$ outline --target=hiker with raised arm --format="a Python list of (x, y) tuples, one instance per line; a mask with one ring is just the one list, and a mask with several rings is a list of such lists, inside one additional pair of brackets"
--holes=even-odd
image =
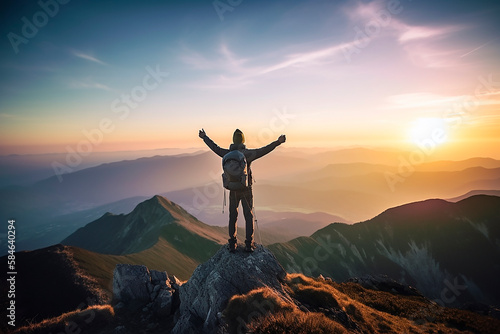
[(252, 174), (250, 166), (253, 161), (269, 153), (278, 146), (286, 141), (286, 136), (282, 135), (275, 141), (263, 147), (255, 149), (247, 149), (245, 145), (245, 135), (237, 128), (233, 134), (233, 142), (228, 149), (221, 148), (208, 137), (203, 129), (200, 129), (199, 135), (211, 150), (223, 159), (223, 184), (226, 189), (230, 190), (229, 197), (229, 250), (235, 253), (237, 246), (237, 223), (239, 202), (241, 202), (246, 224), (246, 229), (245, 251), (252, 252), (255, 246), (253, 241), (254, 227), (253, 199), (252, 186)]

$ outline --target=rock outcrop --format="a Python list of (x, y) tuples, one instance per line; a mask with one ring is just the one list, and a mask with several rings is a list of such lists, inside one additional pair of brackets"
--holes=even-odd
[(269, 250), (259, 245), (253, 253), (246, 253), (240, 246), (235, 253), (230, 253), (225, 245), (208, 261), (198, 266), (189, 280), (180, 287), (180, 300), (179, 317), (172, 333), (217, 333), (221, 325), (221, 313), (232, 296), (247, 293), (252, 290), (261, 287), (268, 287), (276, 291), (280, 297), (287, 301), (291, 301), (290, 297), (284, 290), (281, 283), (286, 276), (286, 272)]
[(160, 317), (164, 317), (169, 315), (175, 311), (173, 307), (179, 290), (180, 281), (174, 276), (169, 277), (165, 271), (162, 272), (154, 270), (149, 270), (146, 266), (140, 265), (118, 264), (115, 268), (113, 278), (113, 299), (115, 303), (115, 309), (119, 309), (123, 308), (131, 310), (146, 309), (149, 313)]

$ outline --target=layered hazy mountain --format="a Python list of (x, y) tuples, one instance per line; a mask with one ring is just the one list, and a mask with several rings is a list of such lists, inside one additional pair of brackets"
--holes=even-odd
[[(354, 149), (320, 152), (314, 150), (298, 149), (284, 150), (280, 149), (251, 164), (256, 181), (254, 188), (256, 212), (262, 227), (268, 223), (277, 223), (275, 230), (280, 229), (279, 221), (285, 219), (296, 224), (287, 231), (289, 239), (302, 235), (306, 236), (332, 222), (354, 222), (370, 219), (387, 208), (429, 198), (454, 198), (472, 191), (487, 193), (500, 189), (500, 161), (486, 158), (476, 158), (459, 161), (432, 161), (412, 166), (407, 153), (365, 149)], [(227, 222), (227, 213), (221, 214), (224, 195), (221, 183), (221, 159), (211, 152), (196, 152), (188, 154), (159, 156), (111, 162), (93, 166), (97, 161), (92, 160), (59, 178), (55, 175), (31, 184), (19, 183), (0, 189), (0, 213), (3, 220), (15, 218), (18, 222), (19, 236), (17, 241), (19, 249), (34, 249), (47, 246), (58, 242), (89, 222), (99, 218), (108, 211), (118, 214), (130, 212), (136, 204), (156, 194), (160, 194), (179, 204), (188, 212), (204, 222), (213, 225), (224, 226)], [(10, 176), (18, 168), (22, 173), (24, 160), (19, 157), (9, 157), (19, 162), (10, 166), (5, 172)], [(311, 221), (307, 215), (316, 213), (329, 215)], [(27, 169), (33, 173), (31, 177), (23, 172), (27, 179), (34, 180), (38, 170)], [(308, 224), (312, 227), (308, 229), (299, 228)], [(43, 164), (50, 163), (47, 156)]]
[[(357, 276), (360, 282), (380, 274), (415, 287), (427, 297), (444, 306), (461, 306), (470, 302), (480, 302), (492, 305), (500, 305), (500, 290), (496, 283), (500, 270), (500, 196), (475, 195), (454, 203), (438, 199), (426, 200), (388, 209), (372, 219), (356, 224), (335, 223), (318, 230), (309, 237), (300, 237), (288, 242), (273, 244), (268, 247), (288, 273), (299, 272), (315, 277), (321, 275), (333, 278), (337, 283)], [(116, 265), (122, 263), (146, 265), (148, 268), (167, 272), (184, 280), (188, 279), (198, 265), (208, 260), (223, 247), (227, 239), (227, 229), (202, 223), (177, 204), (161, 196), (155, 196), (141, 202), (128, 214), (106, 214), (76, 231), (64, 240), (63, 244), (33, 251), (18, 253), (19, 269), (37, 274), (19, 276), (19, 319), (35, 322), (96, 303), (107, 303), (111, 301), (113, 271)], [(391, 316), (413, 317), (423, 307), (435, 310), (438, 306), (424, 298), (400, 295), (393, 291), (374, 293), (352, 284), (340, 285), (334, 283), (334, 287), (349, 294), (357, 302), (387, 313), (386, 299), (392, 307)], [(449, 322), (456, 317), (443, 308), (438, 315), (449, 314), (440, 321), (454, 328)], [(53, 307), (43, 307), (48, 295), (55, 299)], [(318, 301), (316, 312), (325, 312), (325, 304)], [(301, 217), (315, 221), (326, 217), (316, 215)], [(411, 312), (403, 312), (418, 300), (419, 306)], [(286, 228), (286, 216), (279, 227)], [(478, 317), (465, 313), (459, 317)], [(401, 305), (397, 311), (393, 305)], [(119, 316), (116, 321), (125, 321)]]
[(76, 246), (100, 253), (121, 255), (135, 253), (145, 250), (155, 245), (161, 238), (165, 241), (183, 248), (190, 244), (193, 251), (202, 253), (202, 248), (210, 255), (213, 250), (217, 248), (228, 239), (221, 228), (205, 225), (176, 204), (161, 196), (154, 197), (137, 205), (133, 211), (126, 215), (122, 214), (118, 215), (107, 213), (100, 218), (78, 230), (62, 241), (62, 244)]
[(286, 243), (270, 245), (270, 248), (287, 270), (293, 272), (301, 272), (315, 276), (321, 274), (331, 277), (335, 280), (342, 281), (356, 276), (384, 274), (401, 282), (414, 286), (428, 297), (447, 303), (455, 303), (469, 301), (475, 301), (500, 305), (500, 288), (497, 283), (500, 271), (500, 197), (483, 195), (477, 195), (453, 203), (438, 199), (433, 199), (409, 204), (389, 209), (372, 219), (352, 225), (340, 224), (332, 224), (318, 231), (309, 237), (301, 237)]
[[(500, 197), (484, 195), (475, 195), (455, 203), (437, 199), (411, 203), (389, 209), (369, 220), (354, 224), (334, 223), (318, 230), (309, 237), (300, 237), (287, 242), (276, 243), (269, 246), (287, 271), (303, 273), (310, 276), (324, 275), (339, 281), (370, 275), (386, 275), (400, 282), (413, 286), (430, 298), (443, 299), (443, 294), (455, 303), (475, 301), (491, 304), (500, 304), (500, 288), (493, 283), (500, 274)], [(156, 196), (139, 204), (127, 215), (106, 214), (70, 235), (61, 243), (99, 253), (121, 255), (155, 252), (160, 247), (176, 250), (193, 263), (200, 263), (207, 259), (223, 244), (227, 243), (227, 229), (204, 224), (188, 213), (180, 206), (161, 196)], [(284, 218), (281, 222), (275, 222), (277, 231), (287, 229), (287, 221), (292, 227), (294, 222)], [(244, 231), (240, 229), (239, 234), (244, 236)]]

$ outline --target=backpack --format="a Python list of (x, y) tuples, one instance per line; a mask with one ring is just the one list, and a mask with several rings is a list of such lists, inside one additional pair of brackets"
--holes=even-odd
[(222, 176), (223, 184), (224, 188), (231, 190), (241, 190), (245, 189), (248, 185), (247, 163), (246, 159), (244, 155), (241, 151), (237, 150), (233, 150), (224, 155), (222, 162), (223, 172)]

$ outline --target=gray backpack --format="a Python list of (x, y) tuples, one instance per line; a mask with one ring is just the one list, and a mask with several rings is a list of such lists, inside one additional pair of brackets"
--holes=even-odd
[(244, 155), (241, 151), (237, 150), (233, 150), (226, 154), (223, 158), (222, 162), (223, 172), (222, 176), (224, 189), (233, 190), (241, 190), (245, 189), (248, 185), (247, 163), (246, 159)]

